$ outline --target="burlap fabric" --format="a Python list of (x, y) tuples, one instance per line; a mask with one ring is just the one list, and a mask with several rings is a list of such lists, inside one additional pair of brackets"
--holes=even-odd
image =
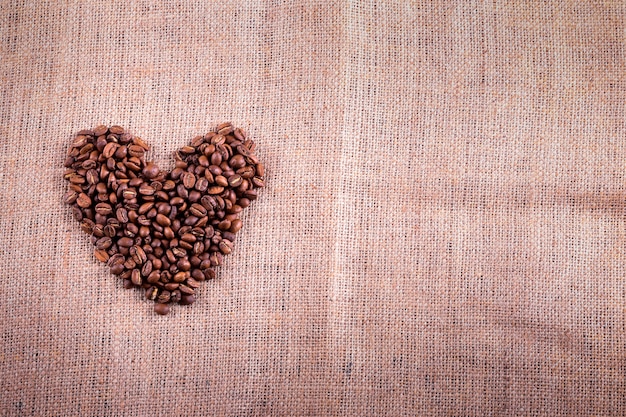
[[(284, 2), (280, 1), (48, 1), (0, 1), (0, 295), (0, 407), (6, 416), (327, 415), (343, 416), (622, 415), (626, 413), (625, 301), (626, 9), (625, 2), (459, 1)], [(197, 304), (174, 309), (168, 317), (157, 316), (139, 291), (128, 291), (92, 256), (92, 247), (61, 201), (65, 187), (62, 164), (72, 133), (101, 123), (123, 125), (153, 145), (152, 156), (164, 166), (171, 166), (171, 152), (223, 120), (249, 130), (267, 167), (267, 187), (245, 215), (245, 225), (217, 280), (202, 286)]]

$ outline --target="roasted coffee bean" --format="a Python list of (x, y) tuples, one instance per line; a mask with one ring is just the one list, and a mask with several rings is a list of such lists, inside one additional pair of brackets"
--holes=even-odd
[(124, 247), (130, 248), (133, 244), (134, 242), (132, 241), (134, 240), (129, 237), (122, 237), (117, 242), (119, 246)]
[(181, 296), (181, 300), (178, 302), (182, 305), (189, 305), (194, 303), (195, 301), (195, 295), (190, 295), (186, 294)]
[(166, 315), (170, 312), (170, 308), (169, 304), (168, 304), (157, 302), (156, 304), (155, 302), (154, 310), (157, 314), (162, 315)]
[(219, 248), (222, 253), (226, 255), (230, 254), (232, 251), (233, 246), (231, 241), (226, 240), (222, 240), (219, 244)]
[(76, 201), (77, 205), (82, 208), (87, 208), (91, 206), (92, 202), (92, 200), (84, 193), (80, 193), (77, 198)]
[(195, 294), (195, 290), (187, 285), (181, 284), (179, 286), (179, 291), (183, 294), (191, 295)]
[(154, 270), (156, 271), (153, 271), (148, 275), (146, 279), (148, 283), (155, 284), (160, 281), (161, 274), (158, 270)]
[(107, 203), (100, 203), (96, 204), (95, 209), (96, 213), (103, 215), (107, 215), (111, 213), (112, 213), (112, 207)]
[(159, 213), (156, 217), (156, 222), (160, 225), (166, 227), (171, 225), (171, 219), (164, 215)]
[(139, 286), (143, 283), (142, 282), (140, 271), (137, 269), (133, 269), (131, 275), (131, 281), (132, 281), (134, 285)]
[(170, 300), (170, 292), (166, 290), (164, 290), (158, 295), (157, 300), (157, 302), (160, 303), (168, 303)]
[(124, 271), (124, 267), (123, 264), (119, 264), (119, 263), (110, 266), (110, 272), (115, 275), (119, 275), (120, 274)]
[(194, 174), (192, 173), (186, 172), (188, 173), (183, 174), (183, 184), (186, 189), (190, 189), (194, 187), (196, 183), (196, 178)]
[(213, 187), (209, 187), (207, 191), (209, 194), (214, 195), (220, 194), (224, 191), (224, 187), (220, 186), (211, 186)]
[(178, 303), (181, 299), (181, 297), (182, 295), (180, 290), (176, 289), (171, 292), (170, 301), (174, 303)]
[(149, 179), (153, 179), (157, 177), (159, 173), (159, 168), (156, 164), (152, 163), (147, 163), (142, 172), (145, 177)]
[(109, 237), (103, 237), (99, 239), (95, 242), (96, 249), (105, 250), (111, 247), (113, 243), (112, 239)]
[(71, 204), (75, 202), (78, 196), (78, 193), (72, 190), (68, 190), (64, 196), (64, 200), (65, 204)]
[(110, 258), (108, 253), (103, 249), (97, 249), (94, 251), (94, 255), (98, 261), (99, 260), (101, 262), (107, 262)]
[(157, 288), (152, 286), (153, 287), (149, 287), (146, 291), (146, 299), (153, 300), (155, 300), (157, 297), (159, 292)]
[(187, 279), (187, 275), (186, 272), (181, 272), (183, 271), (176, 273), (172, 278), (174, 282), (179, 283), (183, 282)]
[(135, 246), (130, 247), (129, 252), (133, 259), (137, 265), (143, 265), (147, 260), (147, 256), (144, 250), (139, 246), (135, 245)]

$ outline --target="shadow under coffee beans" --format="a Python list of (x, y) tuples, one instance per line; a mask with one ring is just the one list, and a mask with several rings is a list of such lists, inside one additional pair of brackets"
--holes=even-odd
[(172, 303), (187, 305), (194, 302), (200, 282), (217, 277), (214, 268), (222, 263), (223, 256), (232, 253), (236, 233), (242, 228), (241, 212), (257, 198), (257, 188), (264, 187), (264, 166), (254, 154), (255, 145), (242, 130), (224, 122), (205, 135), (194, 137), (190, 143), (174, 153), (175, 167), (167, 173), (151, 162), (146, 162), (145, 155), (150, 147), (140, 138), (132, 135), (119, 126), (102, 126), (78, 132), (68, 151), (64, 177), (70, 184), (64, 198), (83, 231), (91, 236), (95, 258), (108, 265), (111, 273), (122, 278), (125, 288), (142, 287), (148, 299), (155, 301), (155, 313), (166, 315)]

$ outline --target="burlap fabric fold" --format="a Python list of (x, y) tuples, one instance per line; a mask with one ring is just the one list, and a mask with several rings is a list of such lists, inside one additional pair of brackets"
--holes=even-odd
[[(436, 416), (616, 416), (626, 414), (625, 298), (626, 4), (622, 1), (338, 1), (51, 1), (1, 0), (0, 15), (0, 416), (294, 415), (373, 416), (429, 415)], [(245, 128), (258, 143), (258, 154), (267, 166), (267, 188), (244, 215), (244, 227), (216, 280), (204, 284), (196, 303), (160, 318), (139, 291), (128, 291), (93, 258), (92, 246), (62, 202), (64, 156), (73, 132), (102, 123), (123, 125), (152, 145), (151, 155), (163, 166), (172, 166), (171, 152), (224, 120)]]

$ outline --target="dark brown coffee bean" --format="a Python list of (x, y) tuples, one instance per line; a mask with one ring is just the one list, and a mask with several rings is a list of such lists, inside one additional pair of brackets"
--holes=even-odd
[(151, 260), (147, 260), (143, 265), (141, 269), (141, 275), (145, 277), (149, 277), (153, 270), (153, 264)]
[(256, 176), (252, 178), (252, 182), (255, 187), (260, 187), (258, 188), (264, 187), (265, 184), (263, 179), (257, 176)]
[(131, 281), (132, 281), (134, 285), (139, 286), (143, 283), (142, 282), (140, 271), (137, 269), (133, 269), (131, 273)]
[(160, 303), (155, 303), (154, 310), (157, 314), (162, 315), (167, 315), (170, 311), (170, 307), (168, 304), (162, 303), (158, 302)]
[(176, 289), (171, 292), (170, 301), (174, 303), (178, 303), (181, 299), (181, 297), (182, 295), (180, 290)]
[(95, 209), (96, 213), (103, 215), (107, 215), (112, 213), (112, 209), (111, 206), (107, 203), (100, 203), (96, 204)]
[(237, 233), (242, 228), (243, 224), (241, 220), (240, 219), (236, 219), (232, 221), (231, 224), (229, 231), (233, 233)]
[(157, 302), (160, 303), (168, 303), (170, 300), (170, 292), (166, 290), (164, 290), (158, 295), (157, 300)]
[(159, 173), (159, 168), (156, 164), (152, 163), (148, 163), (144, 168), (142, 172), (145, 177), (149, 179), (153, 179), (157, 177)]
[(104, 125), (99, 125), (93, 129), (93, 133), (95, 137), (99, 136), (104, 135), (108, 132), (108, 127)]
[(157, 297), (159, 292), (157, 288), (153, 286), (152, 286), (147, 289), (145, 294), (146, 298), (147, 299), (151, 300), (155, 300)]
[(85, 173), (85, 178), (88, 184), (93, 185), (97, 184), (99, 181), (99, 176), (96, 170), (94, 169), (90, 169)]
[(153, 271), (148, 275), (146, 279), (148, 283), (155, 284), (158, 282), (159, 282), (161, 275), (160, 271), (156, 270), (154, 271)]
[(123, 127), (115, 125), (109, 128), (109, 132), (116, 135), (120, 135), (124, 133), (124, 131)]
[(64, 196), (64, 203), (67, 204), (71, 204), (75, 202), (78, 196), (78, 193), (72, 190), (69, 190)]
[(181, 236), (181, 240), (182, 240), (186, 242), (192, 243), (196, 242), (197, 239), (195, 235), (191, 233), (186, 233)]
[(115, 275), (119, 275), (124, 271), (124, 267), (123, 264), (119, 264), (119, 263), (110, 266), (110, 270), (111, 274)]
[(149, 196), (153, 195), (156, 191), (154, 188), (149, 185), (145, 183), (143, 183), (139, 188), (139, 193), (144, 196)]
[(184, 294), (186, 295), (182, 295), (180, 300), (179, 303), (179, 304), (184, 305), (190, 305), (194, 303), (195, 301), (195, 297), (196, 296), (192, 295)]
[(186, 173), (182, 175), (184, 175), (182, 179), (183, 180), (183, 184), (186, 189), (190, 189), (194, 187), (196, 182), (196, 178), (194, 174), (188, 172)]
[(105, 250), (111, 247), (113, 243), (111, 238), (104, 236), (106, 237), (102, 237), (96, 241), (95, 245), (97, 249), (104, 250)]
[(238, 169), (243, 167), (247, 164), (243, 155), (235, 155), (230, 159), (229, 164), (233, 169)]
[(203, 272), (206, 279), (207, 280), (215, 279), (216, 277), (216, 271), (210, 268), (209, 269), (205, 269)]
[(258, 176), (263, 177), (265, 176), (265, 166), (264, 164), (259, 162), (259, 163), (256, 164), (256, 172)]
[(134, 199), (137, 197), (137, 191), (133, 188), (128, 188), (122, 191), (122, 196), (125, 200), (129, 200)]
[(130, 248), (133, 244), (133, 239), (132, 239), (128, 237), (123, 237), (118, 240), (118, 245), (124, 247)]
[(197, 281), (204, 281), (205, 279), (205, 277), (203, 273), (200, 269), (193, 269), (191, 272), (191, 277)]
[(228, 185), (230, 185), (232, 187), (237, 187), (241, 185), (243, 181), (243, 178), (238, 174), (234, 174), (228, 178)]
[(141, 246), (139, 246), (135, 245), (135, 246), (130, 247), (129, 252), (133, 259), (137, 265), (143, 265), (147, 260), (147, 256), (145, 252)]
[(226, 240), (222, 240), (219, 244), (219, 248), (222, 253), (226, 255), (232, 253), (233, 246), (231, 241)]
[(143, 204), (138, 208), (138, 214), (142, 215), (145, 214), (154, 207), (154, 202), (147, 202)]
[(195, 189), (201, 193), (205, 192), (208, 188), (209, 186), (209, 182), (207, 178), (203, 177), (199, 177), (196, 182), (195, 187)]
[[(186, 285), (191, 288), (195, 289), (199, 287), (200, 285), (200, 283), (193, 278), (189, 277), (185, 282)], [(199, 270), (198, 272), (200, 272)], [(200, 275), (202, 275), (201, 273)]]
[(179, 285), (179, 289), (182, 294), (186, 294), (191, 295), (195, 294), (195, 290), (187, 285), (181, 284)]
[(109, 142), (104, 148), (102, 152), (102, 156), (106, 159), (112, 158), (113, 156), (116, 152), (119, 146), (118, 144), (111, 142)]
[(188, 259), (184, 258), (182, 259), (180, 259), (177, 263), (177, 267), (178, 267), (180, 271), (185, 272), (189, 271), (191, 269), (191, 265)]
[(128, 154), (135, 157), (139, 158), (143, 157), (145, 150), (144, 148), (138, 145), (130, 145), (128, 148)]

